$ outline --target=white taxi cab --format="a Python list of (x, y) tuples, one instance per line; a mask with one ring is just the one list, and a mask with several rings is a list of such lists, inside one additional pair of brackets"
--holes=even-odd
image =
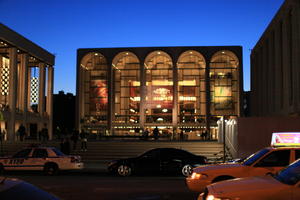
[(220, 181), (237, 178), (243, 177), (258, 176), (265, 175), (271, 173), (275, 173), (287, 166), (291, 163), (300, 158), (300, 145), (298, 139), (294, 143), (289, 139), (295, 137), (300, 138), (300, 133), (273, 133), (271, 145), (274, 147), (268, 147), (261, 150), (251, 155), (240, 163), (226, 163), (222, 164), (201, 166), (193, 169), (192, 175), (186, 178), (186, 183), (189, 189), (193, 191), (199, 192), (203, 192), (203, 191), (207, 185)]
[(255, 177), (239, 178), (220, 182), (209, 185), (206, 187), (205, 192), (199, 195), (198, 200), (259, 200), (264, 200), (268, 199), (277, 200), (300, 200), (300, 159), (290, 165), (286, 168), (275, 175), (269, 176), (259, 176)]
[(0, 157), (0, 172), (7, 170), (31, 170), (44, 171), (45, 174), (52, 175), (56, 174), (60, 170), (76, 170), (83, 169), (84, 165), (81, 161), (81, 157), (72, 155), (66, 155), (56, 148), (52, 147), (32, 146), (24, 149), (16, 153), (12, 156), (6, 157)]

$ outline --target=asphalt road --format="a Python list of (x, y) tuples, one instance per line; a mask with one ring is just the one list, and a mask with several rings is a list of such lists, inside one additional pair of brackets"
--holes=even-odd
[(48, 192), (53, 194), (61, 199), (66, 200), (121, 200), (157, 200), (161, 199), (166, 200), (172, 199), (173, 200), (192, 200), (197, 199), (198, 194), (189, 191), (185, 185), (184, 177), (176, 176), (144, 176), (120, 177), (107, 174), (104, 170), (89, 170), (87, 169), (80, 172), (63, 172), (56, 176), (45, 176), (40, 172), (7, 172), (5, 175), (9, 177), (15, 177), (24, 180), (41, 188)]

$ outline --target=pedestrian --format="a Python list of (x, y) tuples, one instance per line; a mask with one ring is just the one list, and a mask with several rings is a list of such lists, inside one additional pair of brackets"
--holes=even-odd
[(143, 133), (143, 136), (144, 140), (148, 140), (149, 132), (150, 131), (146, 128)]
[(207, 140), (208, 138), (207, 139), (208, 135), (208, 132), (206, 128), (201, 134), (202, 141), (203, 140)]
[(70, 142), (68, 137), (64, 139), (64, 145), (63, 143), (64, 147), (64, 151), (66, 152), (63, 152), (67, 155), (71, 154), (70, 153)]
[(155, 140), (158, 140), (159, 134), (159, 130), (157, 126), (156, 126), (154, 130), (153, 131), (153, 135)]
[(26, 130), (24, 126), (23, 125), (22, 123), (19, 127), (19, 128), (17, 132), (20, 138), (20, 141), (24, 141), (24, 138), (26, 134)]
[(48, 129), (46, 128), (47, 124), (44, 124), (44, 126), (42, 130), (41, 129), (41, 133), (42, 141), (45, 142), (47, 141), (49, 137), (48, 134)]
[(71, 139), (73, 142), (73, 150), (76, 150), (77, 143), (79, 136), (79, 131), (75, 129), (74, 129), (72, 134)]
[(180, 135), (178, 136), (180, 136), (180, 140), (184, 140), (184, 131), (181, 129)]
[(87, 151), (87, 133), (82, 129), (80, 134), (81, 144), (81, 151)]
[(70, 153), (70, 143), (68, 138), (67, 137), (65, 138), (61, 138), (60, 148), (62, 153), (66, 154), (67, 155), (71, 154)]

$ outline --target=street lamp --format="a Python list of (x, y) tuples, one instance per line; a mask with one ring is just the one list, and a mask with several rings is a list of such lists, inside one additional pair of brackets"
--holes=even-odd
[(226, 133), (225, 129), (225, 125), (226, 121), (225, 120), (225, 116), (223, 116), (222, 119), (222, 125), (223, 139), (223, 161), (225, 164), (226, 158), (226, 140), (225, 133)]

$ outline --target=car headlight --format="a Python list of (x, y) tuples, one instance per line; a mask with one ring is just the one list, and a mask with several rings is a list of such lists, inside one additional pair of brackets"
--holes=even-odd
[(200, 179), (202, 177), (208, 177), (206, 176), (208, 175), (204, 174), (193, 172), (191, 176), (191, 179)]
[(240, 200), (240, 198), (234, 198), (222, 197), (218, 197), (220, 198), (213, 196), (215, 195), (208, 195), (205, 200)]
[(208, 195), (206, 198), (206, 200), (232, 200), (229, 198), (218, 198), (213, 195)]

